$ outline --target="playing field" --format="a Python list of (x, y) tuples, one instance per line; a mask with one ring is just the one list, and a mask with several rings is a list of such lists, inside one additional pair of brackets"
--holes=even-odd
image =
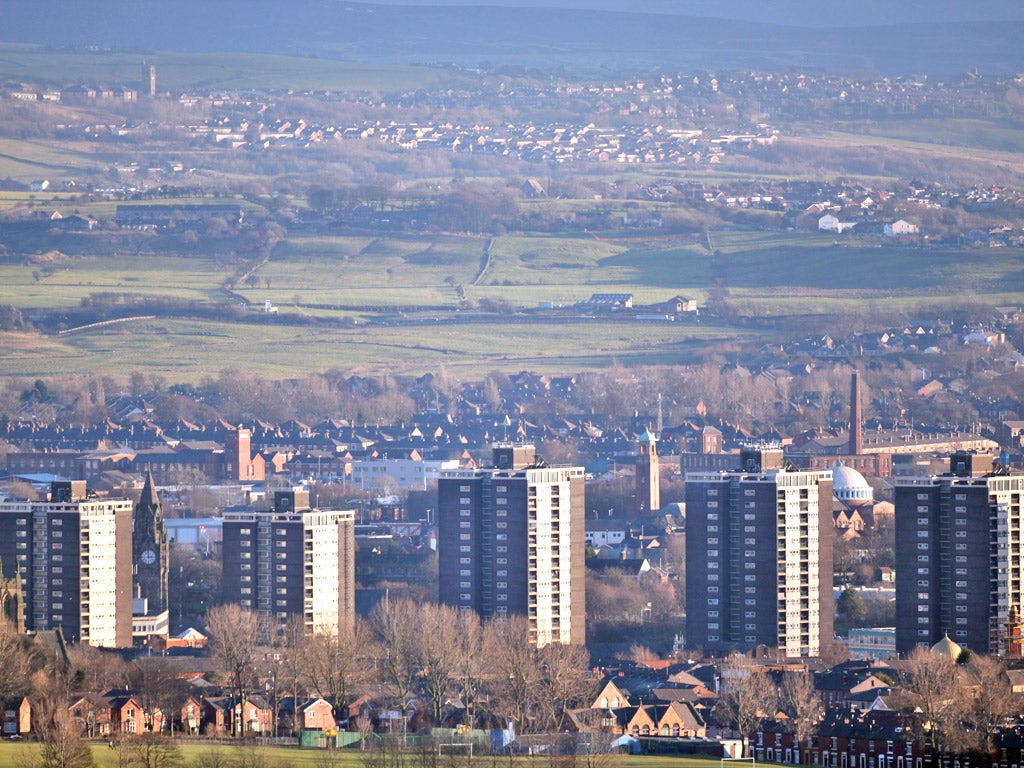
[[(209, 766), (247, 768), (365, 768), (368, 764), (366, 754), (356, 749), (346, 749), (330, 751), (289, 747), (255, 747), (215, 744), (187, 743), (180, 746), (184, 768), (202, 768)], [(464, 767), (515, 766), (530, 767), (574, 765), (580, 768), (682, 768), (722, 768), (719, 759), (659, 755), (645, 756), (618, 755), (579, 757), (566, 763), (564, 758), (537, 756), (512, 758), (505, 756), (477, 756), (469, 760), (464, 756), (454, 756), (451, 765)], [(0, 746), (0, 768), (26, 768), (37, 745), (23, 742), (2, 742)], [(92, 747), (97, 768), (121, 768), (119, 761), (120, 752), (98, 743)], [(405, 765), (420, 765), (416, 755), (408, 755)], [(402, 762), (389, 761), (389, 765), (401, 766)], [(379, 757), (373, 765), (381, 765)]]

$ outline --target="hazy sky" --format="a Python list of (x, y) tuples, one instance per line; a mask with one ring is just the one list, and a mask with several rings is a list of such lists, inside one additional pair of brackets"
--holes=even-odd
[(859, 0), (841, 3), (824, 3), (819, 0), (621, 0), (488, 0), (484, 2), (469, 0), (368, 0), (381, 3), (423, 5), (495, 5), (515, 7), (555, 7), (642, 11), (725, 18), (813, 27), (864, 25), (937, 21), (1024, 21), (1024, 0)]

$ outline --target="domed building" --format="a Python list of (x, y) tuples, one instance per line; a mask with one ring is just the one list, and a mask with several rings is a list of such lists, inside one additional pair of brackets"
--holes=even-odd
[(832, 468), (833, 482), (833, 494), (837, 500), (841, 502), (845, 508), (850, 509), (862, 507), (873, 503), (873, 490), (861, 473), (851, 467), (846, 466), (838, 460)]
[(956, 662), (962, 653), (962, 647), (953, 641), (946, 634), (942, 639), (935, 643), (930, 649), (932, 653), (948, 656), (952, 661)]

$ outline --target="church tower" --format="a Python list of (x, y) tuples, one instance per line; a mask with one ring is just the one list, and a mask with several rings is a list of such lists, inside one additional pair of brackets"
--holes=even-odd
[[(133, 511), (133, 530), (134, 596), (137, 602), (133, 610), (133, 615), (151, 617), (156, 621), (163, 615), (163, 626), (167, 627), (169, 556), (169, 543), (162, 510), (155, 488), (152, 472), (148, 472), (139, 501)], [(151, 634), (167, 634), (157, 630)]]
[(637, 506), (634, 510), (633, 515), (642, 515), (657, 511), (661, 509), (660, 494), (660, 473), (659, 460), (656, 447), (656, 437), (647, 429), (638, 439), (638, 453), (635, 466), (635, 482)]

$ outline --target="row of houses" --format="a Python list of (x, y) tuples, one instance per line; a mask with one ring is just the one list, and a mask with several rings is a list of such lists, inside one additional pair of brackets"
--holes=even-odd
[[(323, 698), (316, 697), (304, 699), (286, 696), (274, 701), (261, 694), (250, 694), (239, 700), (226, 696), (189, 696), (171, 718), (157, 707), (144, 707), (144, 698), (129, 690), (112, 690), (107, 692), (74, 694), (67, 704), (67, 711), (80, 727), (82, 734), (90, 738), (112, 738), (160, 731), (193, 735), (218, 736), (230, 735), (298, 737), (303, 731), (333, 732), (338, 726), (334, 708)], [(5, 738), (28, 737), (33, 733), (33, 706), (30, 697), (18, 697), (0, 704), (0, 728)]]

